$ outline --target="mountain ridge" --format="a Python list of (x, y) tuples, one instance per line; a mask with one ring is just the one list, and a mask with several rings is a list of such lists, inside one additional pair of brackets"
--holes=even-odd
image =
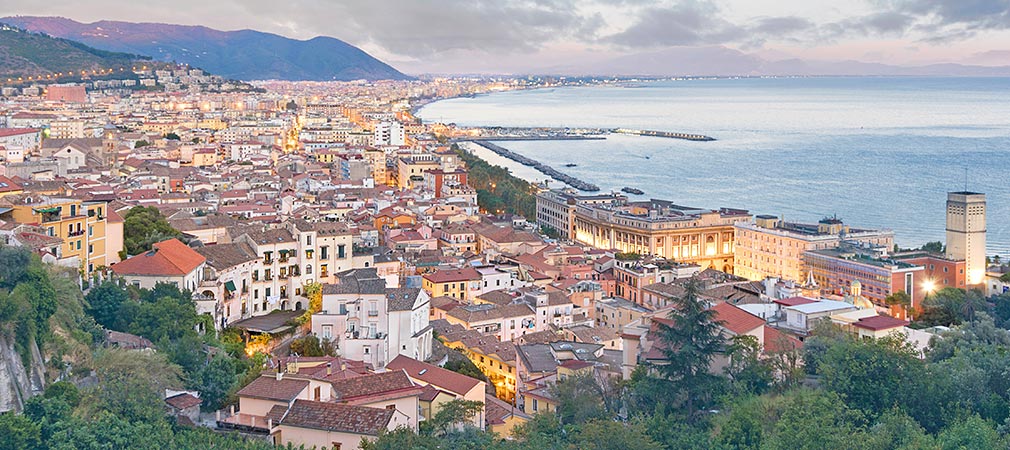
[(51, 77), (61, 73), (70, 76), (67, 72), (73, 73), (99, 71), (107, 72), (111, 69), (127, 69), (138, 61), (150, 59), (141, 55), (100, 50), (75, 41), (50, 36), (25, 30), (0, 22), (0, 78), (15, 80), (20, 77), (39, 76)]
[(175, 61), (201, 67), (225, 77), (246, 80), (278, 79), (282, 80), (339, 81), (392, 79), (401, 80), (411, 78), (356, 47), (336, 38), (319, 36), (304, 41), (249, 29), (224, 31), (200, 25), (180, 25), (149, 22), (100, 21), (89, 23), (78, 22), (64, 17), (12, 16), (0, 20), (22, 28), (80, 42), (99, 49), (148, 55), (159, 61)]

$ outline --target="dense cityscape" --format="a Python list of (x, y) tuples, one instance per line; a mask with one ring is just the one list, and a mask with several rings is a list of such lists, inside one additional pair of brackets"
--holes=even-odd
[[(717, 138), (676, 129), (467, 126), (418, 118), (420, 109), (433, 102), (513, 91), (649, 82), (634, 77), (428, 76), (398, 80), (314, 81), (236, 81), (187, 64), (140, 61), (127, 66), (13, 75), (0, 82), (0, 449), (87, 448), (545, 449), (956, 449), (1009, 448), (1010, 265), (987, 250), (987, 218), (987, 204), (1007, 200), (951, 185), (944, 208), (929, 213), (946, 217), (945, 240), (901, 247), (888, 223), (866, 223), (860, 216), (795, 222), (725, 197), (728, 208), (649, 198), (634, 186), (614, 193), (508, 149), (510, 141), (606, 140), (612, 134), (703, 143)], [(481, 156), (493, 154), (538, 171), (538, 179), (523, 178)]]

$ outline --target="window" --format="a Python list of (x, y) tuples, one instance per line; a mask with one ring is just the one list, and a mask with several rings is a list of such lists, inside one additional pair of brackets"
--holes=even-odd
[(337, 442), (332, 442), (332, 450), (340, 450), (341, 448), (341, 443)]
[(534, 412), (538, 411), (538, 403), (537, 399), (532, 399), (532, 409)]
[(312, 274), (312, 265), (306, 265), (305, 268), (305, 274)]
[(312, 239), (311, 235), (306, 235), (306, 245), (312, 245)]
[(345, 252), (345, 244), (341, 244), (337, 246), (337, 257), (342, 259), (346, 257)]
[(321, 259), (328, 259), (328, 246), (322, 246), (320, 248), (321, 256), (320, 254)]
[(268, 287), (266, 288), (265, 289), (265, 297), (269, 298), (271, 295), (271, 289), (272, 288)]
[(388, 404), (390, 405), (386, 405), (385, 408), (387, 410), (396, 410), (396, 408), (395, 404)]
[(91, 237), (93, 236), (93, 226), (89, 225), (88, 228), (88, 236)]
[(88, 253), (90, 254), (94, 253), (93, 245), (91, 244), (89, 244), (88, 247)]

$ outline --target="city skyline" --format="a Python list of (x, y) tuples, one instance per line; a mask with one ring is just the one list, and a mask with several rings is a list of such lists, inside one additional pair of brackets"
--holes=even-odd
[[(810, 61), (853, 61), (911, 66), (946, 63), (992, 66), (1003, 65), (1010, 52), (1010, 21), (1010, 4), (994, 0), (965, 3), (937, 0), (862, 1), (839, 5), (820, 0), (812, 2), (762, 2), (690, 0), (658, 3), (622, 0), (583, 2), (559, 1), (523, 3), (473, 2), (334, 2), (311, 0), (280, 4), (268, 2), (175, 2), (170, 6), (138, 4), (116, 0), (91, 1), (85, 11), (78, 2), (51, 1), (43, 15), (57, 15), (84, 22), (111, 20), (198, 25), (225, 30), (252, 29), (298, 39), (326, 36), (342, 39), (409, 73), (513, 73), (591, 70), (617, 58), (701, 49), (691, 54), (718, 66), (720, 54), (729, 50), (770, 61), (797, 58)], [(2, 15), (41, 15), (33, 2), (15, 0), (0, 8)]]

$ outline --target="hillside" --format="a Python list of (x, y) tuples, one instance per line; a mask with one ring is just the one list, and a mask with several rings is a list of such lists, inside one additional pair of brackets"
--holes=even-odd
[(72, 71), (74, 72), (111, 69), (131, 66), (137, 60), (147, 58), (136, 55), (99, 50), (80, 43), (25, 31), (14, 27), (0, 24), (0, 78), (13, 78), (53, 74)]
[(87, 24), (64, 18), (17, 16), (0, 20), (26, 29), (77, 41), (105, 50), (149, 55), (158, 60), (186, 63), (229, 78), (245, 80), (279, 79), (286, 80), (347, 80), (409, 79), (404, 74), (355, 47), (335, 38), (319, 37), (303, 41), (251, 30), (222, 31), (200, 26), (186, 26), (165, 24), (104, 21)]

